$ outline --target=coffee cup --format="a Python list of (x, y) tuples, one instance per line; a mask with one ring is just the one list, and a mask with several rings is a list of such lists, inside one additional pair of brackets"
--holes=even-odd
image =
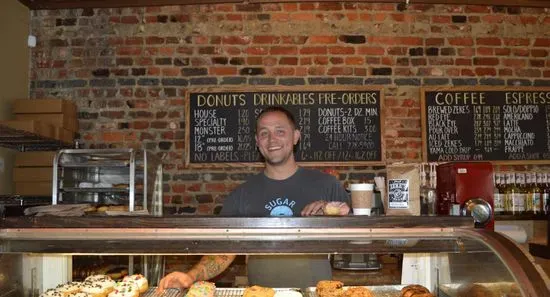
[(353, 214), (356, 215), (366, 215), (371, 216), (371, 210), (374, 206), (374, 196), (373, 194), (374, 184), (362, 183), (357, 184), (351, 184), (350, 187), (352, 204)]

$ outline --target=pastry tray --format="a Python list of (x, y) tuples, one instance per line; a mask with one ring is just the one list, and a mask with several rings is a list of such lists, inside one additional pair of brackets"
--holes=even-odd
[[(401, 290), (405, 285), (384, 285), (382, 286), (363, 286), (367, 288), (373, 293), (374, 297), (401, 297)], [(305, 289), (305, 297), (318, 297), (316, 293), (316, 287), (309, 287)], [(349, 288), (356, 287), (358, 286), (343, 286), (344, 290)]]
[(162, 293), (158, 293), (155, 291), (157, 287), (149, 287), (149, 289), (144, 293), (140, 294), (140, 297), (183, 297), (183, 292), (177, 289), (167, 289)]
[[(516, 284), (513, 282), (496, 282), (494, 283), (474, 283), (481, 285), (485, 287), (494, 293), (494, 296), (507, 296), (510, 291), (513, 284)], [(439, 288), (440, 293), (438, 297), (456, 297), (458, 290), (462, 284), (441, 284)]]

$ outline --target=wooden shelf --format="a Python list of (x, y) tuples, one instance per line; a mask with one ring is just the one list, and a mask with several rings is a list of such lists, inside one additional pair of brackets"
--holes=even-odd
[(540, 214), (534, 215), (536, 214), (522, 214), (518, 215), (495, 215), (495, 219), (496, 221), (515, 220), (532, 220), (543, 221), (547, 220), (550, 215)]
[(69, 148), (74, 145), (71, 143), (66, 143), (56, 139), (49, 138), (23, 130), (18, 130), (2, 124), (0, 124), (0, 146), (21, 151), (38, 151), (55, 150), (63, 148)]

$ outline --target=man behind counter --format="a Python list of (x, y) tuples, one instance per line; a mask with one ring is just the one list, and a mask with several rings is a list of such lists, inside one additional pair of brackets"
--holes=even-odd
[[(270, 216), (307, 216), (329, 214), (347, 215), (349, 211), (349, 197), (339, 182), (332, 176), (319, 171), (302, 168), (297, 165), (293, 150), (300, 138), (300, 132), (297, 128), (294, 116), (287, 110), (281, 107), (273, 106), (264, 109), (258, 116), (256, 123), (256, 144), (265, 161), (265, 167), (263, 172), (253, 176), (230, 193), (224, 202), (221, 212), (221, 216), (242, 216), (247, 217)], [(249, 284), (271, 287), (296, 287), (301, 288), (315, 286), (318, 281), (331, 279), (331, 268), (327, 255), (255, 255), (248, 258), (247, 264)], [(161, 291), (167, 288), (187, 288), (197, 281), (210, 279), (218, 275), (228, 268), (236, 256), (232, 255), (209, 255), (204, 257), (186, 273), (176, 271), (165, 276), (159, 283), (158, 290)]]

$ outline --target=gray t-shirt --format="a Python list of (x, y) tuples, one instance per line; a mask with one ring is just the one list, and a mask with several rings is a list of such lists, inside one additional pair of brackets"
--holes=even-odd
[[(294, 175), (284, 180), (274, 180), (267, 177), (262, 173), (255, 175), (232, 192), (226, 199), (220, 214), (226, 216), (262, 217), (271, 216), (299, 216), (303, 208), (310, 203), (320, 200), (331, 201), (342, 201), (349, 204), (349, 196), (338, 181), (332, 176), (316, 170), (299, 168)], [(302, 288), (315, 286), (318, 281), (331, 279), (332, 275), (328, 255), (256, 255), (248, 257), (248, 276), (250, 284), (271, 287), (291, 287)]]

